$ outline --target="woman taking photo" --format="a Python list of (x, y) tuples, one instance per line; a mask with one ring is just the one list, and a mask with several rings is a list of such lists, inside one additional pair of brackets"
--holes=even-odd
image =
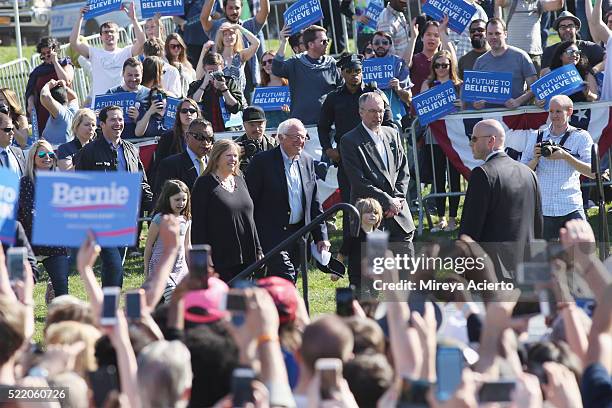
[(74, 157), (80, 150), (84, 146), (94, 138), (96, 129), (96, 118), (95, 113), (90, 109), (84, 108), (77, 111), (73, 119), (71, 129), (72, 134), (74, 137), (72, 141), (60, 145), (57, 150), (58, 168), (63, 171), (70, 171), (74, 170)]
[[(569, 96), (574, 103), (579, 102), (589, 102), (598, 100), (598, 92), (597, 83), (592, 69), (586, 56), (580, 50), (575, 41), (564, 41), (557, 46), (551, 60), (550, 69), (551, 71), (565, 65), (571, 64), (575, 65), (577, 70), (585, 83), (583, 91), (575, 93)], [(545, 102), (537, 99), (536, 105), (543, 107)]]
[(19, 146), (23, 148), (27, 147), (29, 126), (27, 118), (20, 103), (16, 93), (11, 88), (0, 88), (0, 111), (3, 111), (3, 105), (8, 108), (8, 111), (4, 112), (10, 116), (14, 127), (14, 137)]
[[(431, 133), (428, 128), (426, 135), (426, 144), (432, 150), (426, 149), (426, 160), (433, 160), (432, 167), (435, 174), (435, 192), (440, 193), (446, 193), (446, 186), (447, 174), (451, 192), (460, 192), (460, 174), (449, 161), (448, 163), (446, 156)], [(423, 82), (421, 93), (438, 85), (451, 81), (455, 87), (455, 90), (458, 96), (462, 83), (458, 76), (456, 69), (457, 64), (452, 54), (447, 49), (436, 53), (432, 59), (431, 72), (427, 80)], [(438, 223), (432, 230), (432, 232), (444, 231), (454, 231), (457, 227), (456, 219), (460, 196), (449, 197), (450, 209), (448, 222), (445, 217), (446, 211), (446, 197), (436, 198), (437, 214), (439, 218)], [(460, 104), (459, 99), (455, 103)]]
[[(42, 139), (34, 143), (28, 153), (25, 175), (20, 179), (19, 202), (18, 219), (23, 226), (29, 240), (32, 242), (32, 231), (33, 221), (36, 211), (34, 207), (35, 199), (34, 194), (35, 190), (36, 176), (38, 172), (51, 171), (55, 171), (57, 164), (57, 160), (52, 147), (46, 140)], [(68, 282), (69, 262), (67, 249), (64, 247), (58, 247), (40, 246), (32, 245), (32, 248), (39, 261), (42, 257), (42, 262), (51, 280), (55, 296), (68, 294)], [(36, 216), (44, 217), (44, 214), (38, 213)]]
[(180, 35), (176, 33), (171, 33), (166, 37), (165, 46), (165, 56), (169, 64), (175, 67), (179, 72), (181, 79), (182, 94), (183, 96), (187, 95), (189, 85), (196, 80), (196, 73), (193, 67), (187, 58), (186, 51), (186, 45)]
[(227, 282), (263, 255), (257, 234), (253, 214), (254, 207), (244, 179), (239, 173), (239, 157), (240, 147), (232, 140), (218, 140), (214, 144), (209, 156), (208, 164), (202, 175), (197, 180), (192, 191), (192, 222), (191, 239), (192, 245), (207, 244), (211, 246), (214, 266), (221, 279)]
[[(276, 54), (274, 51), (266, 51), (262, 56), (260, 69), (261, 83), (261, 87), (288, 86), (288, 81), (286, 78), (278, 77), (272, 73), (272, 62)], [(288, 119), (289, 119), (289, 106), (285, 105), (281, 111), (270, 111), (266, 112), (266, 128), (277, 128), (280, 123)]]
[[(245, 28), (238, 24), (223, 23), (217, 32), (215, 40), (216, 51), (223, 56), (224, 64), (223, 73), (233, 78), (239, 86), (239, 89), (244, 93), (246, 85), (246, 78), (244, 68), (247, 61), (256, 53), (260, 43), (257, 37)], [(248, 48), (244, 49), (243, 34), (250, 44)]]

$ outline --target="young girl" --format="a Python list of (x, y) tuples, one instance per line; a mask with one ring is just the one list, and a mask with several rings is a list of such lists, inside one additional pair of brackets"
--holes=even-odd
[(372, 232), (378, 228), (382, 222), (383, 212), (381, 205), (375, 198), (366, 198), (360, 199), (356, 202), (356, 207), (359, 212), (361, 221), (361, 229), (358, 237), (350, 237), (347, 247), (349, 259), (348, 264), (348, 271), (350, 284), (353, 285), (360, 291), (361, 283), (362, 244), (366, 242), (366, 235)]
[(155, 268), (163, 253), (162, 241), (158, 239), (159, 228), (163, 214), (174, 214), (178, 219), (180, 223), (180, 229), (181, 245), (178, 252), (174, 267), (168, 279), (163, 296), (164, 301), (169, 301), (171, 294), (176, 286), (188, 272), (185, 251), (191, 248), (190, 233), (191, 224), (190, 203), (190, 191), (186, 184), (179, 180), (167, 180), (164, 184), (156, 205), (155, 212), (155, 216), (150, 224), (144, 254), (144, 268), (146, 280), (143, 286), (145, 289), (149, 287), (149, 282), (154, 279)]

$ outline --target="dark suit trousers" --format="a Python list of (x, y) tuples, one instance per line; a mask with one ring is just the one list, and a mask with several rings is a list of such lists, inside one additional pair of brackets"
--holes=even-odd
[[(278, 276), (288, 280), (295, 284), (297, 280), (298, 271), (302, 261), (301, 257), (300, 244), (301, 239), (298, 239), (297, 241), (291, 244), (278, 254), (273, 257), (266, 263), (267, 269), (267, 276)], [(304, 221), (300, 223), (288, 226), (287, 230), (291, 233), (295, 232), (304, 225)]]
[[(338, 183), (340, 190), (342, 202), (350, 203), (350, 183), (341, 162), (340, 162), (338, 166), (338, 170), (337, 175)], [(350, 218), (347, 212), (343, 211), (342, 220), (343, 241), (339, 252), (344, 255), (348, 255), (349, 250), (347, 244), (349, 240), (350, 234)]]

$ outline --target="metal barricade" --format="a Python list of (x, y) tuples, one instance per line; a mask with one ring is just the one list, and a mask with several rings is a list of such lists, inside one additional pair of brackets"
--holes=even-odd
[(27, 82), (31, 71), (31, 66), (27, 58), (22, 58), (5, 64), (0, 65), (0, 87), (5, 88), (9, 88), (16, 92), (22, 99), (23, 106), (26, 107), (25, 95)]

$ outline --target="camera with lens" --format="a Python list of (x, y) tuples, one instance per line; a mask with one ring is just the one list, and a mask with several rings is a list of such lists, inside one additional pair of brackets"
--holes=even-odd
[(565, 150), (566, 151), (570, 151), (559, 144), (549, 140), (535, 144), (539, 147), (541, 148), (541, 153), (542, 157), (548, 157), (550, 156), (557, 151), (561, 149)]
[(212, 72), (211, 74), (214, 80), (219, 81), (223, 81), (224, 79), (224, 75), (222, 71), (214, 71), (216, 72)]
[(261, 151), (261, 150), (258, 145), (258, 144), (251, 140), (247, 140), (242, 142), (238, 142), (238, 145), (244, 148), (244, 153), (243, 160), (248, 162), (255, 154)]

